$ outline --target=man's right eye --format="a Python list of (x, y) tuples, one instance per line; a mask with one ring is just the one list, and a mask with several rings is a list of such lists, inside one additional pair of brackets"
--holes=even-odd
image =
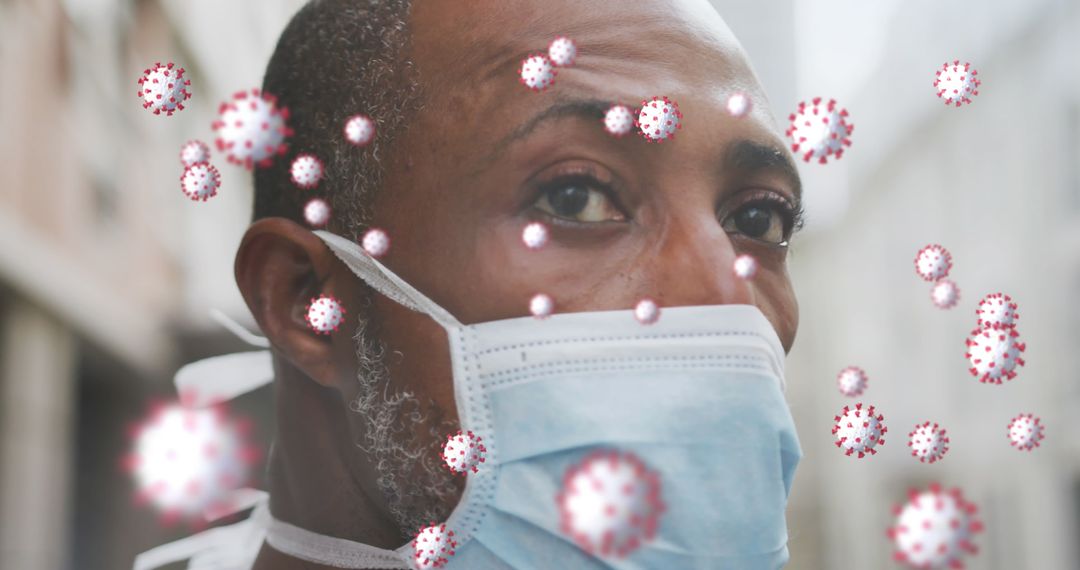
[(593, 223), (611, 221), (625, 221), (626, 217), (596, 180), (586, 177), (573, 177), (554, 180), (544, 185), (538, 198), (532, 206), (554, 217), (581, 223)]

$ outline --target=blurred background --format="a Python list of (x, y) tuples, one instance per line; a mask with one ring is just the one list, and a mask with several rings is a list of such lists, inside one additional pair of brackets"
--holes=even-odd
[[(809, 223), (793, 244), (790, 266), (801, 308), (801, 329), (788, 361), (788, 391), (805, 452), (788, 509), (792, 569), (895, 568), (885, 530), (908, 489), (936, 481), (961, 488), (979, 507), (986, 526), (970, 569), (1080, 569), (1080, 58), (1080, 0), (983, 1), (875, 0), (713, 0), (750, 55), (781, 123), (798, 102), (819, 95), (836, 99), (851, 112), (853, 146), (840, 162), (802, 165)], [(186, 526), (162, 527), (150, 508), (134, 506), (132, 481), (119, 469), (131, 428), (154, 398), (170, 397), (172, 373), (189, 360), (246, 348), (207, 318), (211, 307), (251, 324), (232, 277), (232, 257), (250, 215), (251, 176), (222, 162), (222, 191), (208, 203), (193, 203), (178, 190), (180, 145), (193, 138), (209, 140), (217, 105), (235, 91), (259, 85), (277, 36), (303, 0), (0, 0), (0, 569), (127, 569), (135, 553), (191, 532)], [(1018, 302), (1026, 363), (1016, 380), (1001, 386), (982, 385), (968, 374), (963, 341), (975, 323), (974, 308), (983, 295), (1001, 290)], [(848, 401), (835, 388), (836, 373), (849, 364), (863, 367), (871, 379), (863, 399), (885, 413), (888, 444), (872, 459), (845, 458), (832, 444), (832, 418)], [(186, 110), (169, 119), (141, 110), (135, 80), (155, 61), (174, 61), (186, 68), (195, 93)], [(951, 277), (962, 289), (959, 306), (944, 312), (930, 303), (930, 286), (912, 271), (916, 250), (929, 243), (943, 243), (955, 257)], [(934, 95), (934, 71), (953, 59), (972, 62), (984, 84), (971, 106), (948, 108)], [(947, 428), (953, 447), (941, 463), (923, 465), (908, 455), (905, 435), (927, 419)], [(1005, 427), (1021, 411), (1041, 416), (1048, 437), (1028, 454), (1010, 448)], [(267, 389), (242, 397), (233, 408), (257, 421), (256, 438), (265, 448), (272, 430)]]

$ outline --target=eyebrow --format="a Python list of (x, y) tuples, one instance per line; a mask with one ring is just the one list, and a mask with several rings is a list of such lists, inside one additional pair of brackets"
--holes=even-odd
[[(475, 172), (481, 171), (502, 155), (514, 143), (526, 138), (542, 124), (548, 121), (569, 117), (577, 117), (602, 121), (608, 109), (617, 103), (608, 100), (579, 98), (565, 98), (557, 101), (536, 114), (494, 144), (494, 149), (481, 163)], [(782, 149), (774, 145), (744, 139), (733, 144), (725, 157), (725, 164), (730, 167), (751, 172), (766, 170), (773, 170), (782, 175), (792, 187), (796, 205), (800, 205), (802, 197), (802, 187), (801, 180), (795, 165)]]
[(725, 162), (728, 167), (751, 172), (770, 170), (777, 172), (784, 177), (791, 186), (797, 207), (801, 202), (802, 196), (802, 188), (801, 179), (794, 164), (788, 155), (781, 149), (774, 145), (748, 140), (740, 140), (731, 146), (725, 157)]

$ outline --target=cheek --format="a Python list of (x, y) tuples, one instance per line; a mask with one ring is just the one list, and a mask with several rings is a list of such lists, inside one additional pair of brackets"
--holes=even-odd
[(763, 271), (755, 278), (753, 286), (754, 296), (754, 303), (768, 319), (776, 331), (786, 352), (790, 351), (796, 336), (799, 320), (798, 305), (795, 293), (787, 271), (786, 263), (779, 265), (776, 269)]

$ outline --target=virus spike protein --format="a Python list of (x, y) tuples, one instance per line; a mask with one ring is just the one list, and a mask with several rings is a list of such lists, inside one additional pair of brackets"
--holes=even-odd
[(815, 157), (820, 164), (825, 164), (830, 156), (840, 160), (846, 147), (851, 145), (850, 135), (853, 131), (853, 125), (847, 121), (848, 113), (845, 109), (839, 108), (835, 100), (830, 100), (823, 105), (821, 97), (816, 97), (809, 103), (804, 101), (799, 103), (795, 112), (789, 115), (789, 127), (785, 133), (792, 141), (792, 152), (801, 153), (803, 160), (808, 162)]
[(656, 535), (660, 517), (666, 508), (662, 499), (659, 475), (633, 454), (611, 450), (600, 450), (590, 454), (566, 471), (561, 490), (556, 498), (560, 514), (562, 532), (573, 539), (577, 545), (589, 554), (607, 557), (624, 558)]
[(974, 329), (965, 341), (967, 348), (965, 355), (971, 365), (969, 372), (983, 383), (1002, 384), (1004, 380), (1012, 380), (1016, 375), (1015, 367), (1026, 364), (1019, 354), (1026, 350), (1026, 345), (1019, 341), (1019, 334), (1014, 327), (994, 325), (987, 327)]
[(888, 432), (884, 422), (882, 414), (877, 414), (874, 406), (870, 406), (864, 411), (862, 403), (857, 403), (854, 410), (845, 405), (840, 415), (835, 416), (832, 434), (837, 437), (836, 446), (844, 449), (846, 455), (850, 456), (857, 453), (858, 458), (862, 458), (867, 454), (876, 454), (878, 446), (885, 444), (884, 434)]
[(944, 493), (939, 485), (932, 483), (927, 491), (910, 490), (907, 504), (894, 507), (895, 525), (887, 530), (886, 535), (893, 541), (896, 548), (894, 555), (896, 561), (913, 568), (963, 568), (963, 554), (977, 554), (977, 548), (972, 542), (974, 535), (982, 531), (983, 526), (976, 516), (978, 507), (965, 499), (958, 488)]
[(231, 101), (223, 102), (219, 108), (219, 119), (212, 123), (212, 128), (217, 134), (216, 145), (219, 151), (225, 152), (228, 161), (243, 166), (249, 170), (255, 167), (267, 167), (271, 165), (275, 156), (284, 156), (288, 148), (285, 140), (294, 133), (288, 126), (289, 110), (278, 106), (275, 96), (262, 93), (257, 89), (235, 93)]
[(191, 94), (188, 90), (191, 81), (184, 77), (185, 69), (176, 67), (172, 61), (164, 65), (157, 61), (153, 67), (146, 69), (138, 81), (140, 88), (137, 94), (143, 101), (144, 109), (151, 110), (155, 115), (159, 115), (164, 111), (167, 116), (172, 116), (174, 112), (184, 109), (183, 102), (191, 98)]

